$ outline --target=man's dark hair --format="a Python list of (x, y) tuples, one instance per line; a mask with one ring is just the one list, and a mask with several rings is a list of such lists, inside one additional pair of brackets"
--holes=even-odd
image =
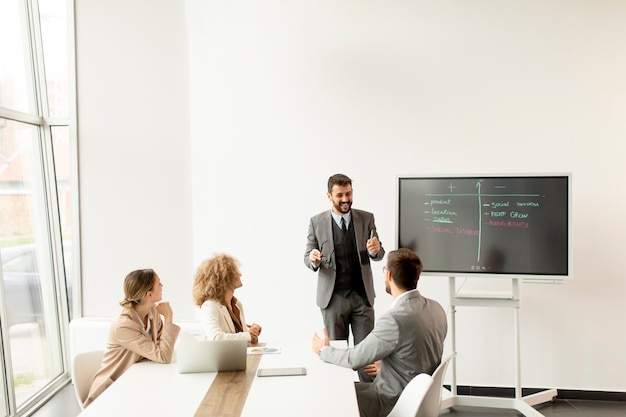
[(406, 248), (401, 248), (391, 251), (387, 256), (387, 267), (390, 271), (396, 285), (401, 288), (407, 290), (412, 290), (416, 288), (419, 277), (423, 269), (422, 263), (418, 255), (411, 250)]
[(332, 188), (334, 185), (345, 186), (352, 185), (352, 181), (351, 180), (348, 176), (341, 174), (334, 174), (329, 178), (328, 183), (328, 193), (332, 193)]

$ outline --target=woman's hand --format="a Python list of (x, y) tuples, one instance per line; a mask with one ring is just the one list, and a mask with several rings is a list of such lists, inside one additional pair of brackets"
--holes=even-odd
[(261, 327), (261, 326), (255, 323), (248, 325), (248, 330), (251, 335), (252, 336), (258, 338), (261, 333), (262, 328)]
[(164, 316), (164, 321), (168, 323), (172, 323), (173, 321), (173, 311), (169, 303), (170, 302), (164, 301), (166, 302), (161, 302), (157, 304), (156, 305), (156, 311), (160, 314)]

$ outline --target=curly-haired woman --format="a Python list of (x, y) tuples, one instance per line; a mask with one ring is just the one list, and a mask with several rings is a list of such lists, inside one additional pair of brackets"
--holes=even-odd
[(196, 305), (200, 307), (200, 318), (205, 338), (209, 340), (230, 339), (246, 339), (250, 345), (258, 344), (258, 338), (261, 332), (261, 326), (255, 323), (248, 325), (246, 322), (242, 303), (234, 295), (235, 289), (242, 287), (239, 263), (233, 256), (226, 254), (219, 254), (202, 262), (196, 271), (193, 288), (193, 299)]

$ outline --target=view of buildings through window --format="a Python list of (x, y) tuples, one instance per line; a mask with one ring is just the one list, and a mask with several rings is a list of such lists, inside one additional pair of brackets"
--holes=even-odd
[(0, 5), (0, 259), (2, 263), (0, 279), (0, 300), (2, 349), (0, 355), (3, 378), (0, 395), (0, 417), (20, 413), (54, 391), (68, 375), (62, 329), (66, 327), (72, 312), (72, 254), (76, 249), (72, 244), (75, 223), (73, 184), (75, 148), (71, 132), (73, 110), (71, 57), (68, 52), (73, 42), (71, 19), (72, 0), (1, 0)]

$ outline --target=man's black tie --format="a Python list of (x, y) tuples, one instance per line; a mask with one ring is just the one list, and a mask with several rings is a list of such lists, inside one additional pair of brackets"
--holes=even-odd
[(341, 221), (341, 227), (344, 237), (347, 231), (344, 218), (342, 216)]

